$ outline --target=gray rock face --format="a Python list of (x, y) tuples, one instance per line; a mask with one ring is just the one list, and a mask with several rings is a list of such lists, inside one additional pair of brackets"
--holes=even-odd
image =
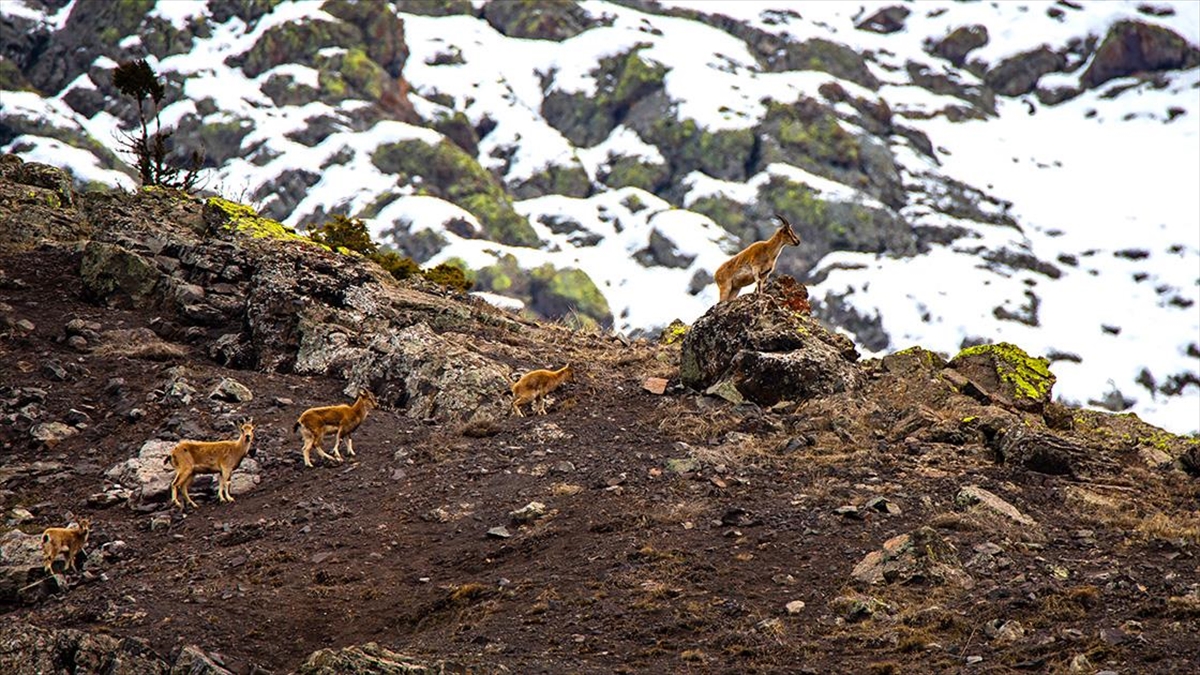
[(501, 394), (507, 392), (510, 385), (507, 368), (466, 349), (451, 337), (435, 333), (426, 323), (374, 333), (367, 343), (337, 324), (306, 325), (296, 364), (296, 372), (336, 374), (354, 384), (351, 388), (365, 386), (375, 392), (378, 398), (407, 406), (409, 415), (426, 419), (473, 421), (504, 416), (507, 404)]
[[(46, 575), (43, 565), (40, 535), (34, 534), (26, 534), (18, 530), (11, 530), (0, 537), (0, 607), (36, 604), (57, 587), (53, 578)], [(11, 672), (4, 668), (4, 643), (0, 639), (0, 672)]]
[(782, 400), (797, 401), (858, 388), (864, 379), (854, 362), (858, 355), (849, 339), (829, 331), (809, 315), (794, 309), (806, 294), (793, 282), (781, 281), (774, 284), (761, 296), (746, 293), (732, 301), (716, 305), (695, 323), (683, 339), (681, 355), (681, 378), (685, 386), (703, 390), (719, 382), (728, 382), (747, 400), (763, 405), (772, 405)]
[[(47, 629), (21, 622), (13, 621), (0, 628), (0, 671), (10, 675), (41, 675), (51, 673), (104, 673), (108, 675), (166, 675), (169, 666), (151, 650), (145, 641), (130, 638), (122, 639), (70, 629), (60, 630)], [(61, 664), (73, 664), (71, 669), (65, 671)]]
[(162, 501), (166, 499), (173, 475), (170, 468), (164, 461), (176, 443), (172, 441), (150, 440), (144, 443), (136, 456), (111, 467), (106, 473), (107, 478), (132, 491), (130, 501)]

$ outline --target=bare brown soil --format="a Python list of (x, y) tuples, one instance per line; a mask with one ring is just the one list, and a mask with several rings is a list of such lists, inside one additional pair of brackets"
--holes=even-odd
[[(28, 532), (87, 514), (93, 521), (92, 557), (71, 589), (35, 607), (9, 608), (3, 619), (142, 637), (164, 656), (187, 643), (220, 653), (235, 672), (289, 672), (316, 649), (375, 641), (403, 653), (475, 665), (500, 664), (517, 673), (1075, 672), (1195, 673), (1200, 662), (1196, 513), (1198, 482), (1177, 471), (1164, 478), (1138, 467), (1104, 484), (1087, 485), (996, 463), (983, 446), (904, 442), (882, 427), (873, 443), (837, 440), (839, 420), (805, 408), (775, 414), (691, 394), (651, 395), (640, 387), (645, 376), (674, 377), (679, 348), (618, 341), (549, 325), (519, 337), (545, 368), (570, 357), (582, 375), (562, 391), (546, 416), (514, 417), (468, 429), (427, 424), (393, 408), (373, 411), (356, 435), (357, 459), (305, 469), (291, 424), (306, 406), (344, 401), (343, 381), (222, 369), (193, 347), (185, 358), (162, 361), (78, 353), (58, 341), (68, 320), (84, 317), (110, 328), (162, 327), (158, 313), (94, 307), (78, 295), (78, 259), (55, 248), (0, 257), (9, 286), (0, 289), (0, 300), (37, 327), (30, 336), (8, 331), (0, 341), (0, 388), (42, 387), (47, 419), (62, 419), (72, 407), (92, 417), (87, 430), (48, 450), (34, 445), (21, 419), (0, 424), (0, 463), (9, 467), (40, 460), (64, 461), (71, 469), (49, 475), (21, 474), (0, 486), (0, 507), (25, 506), (37, 515)], [(232, 418), (254, 416), (263, 482), (232, 504), (219, 504), (205, 478), (196, 482), (197, 510), (91, 508), (86, 497), (105, 488), (104, 471), (182, 420), (233, 439)], [(926, 584), (855, 586), (849, 573), (864, 556), (890, 538), (929, 524), (954, 545), (974, 587)], [(954, 506), (954, 496), (970, 482), (1003, 496), (1040, 524), (1031, 529)], [(167, 381), (166, 369), (182, 363), (201, 394), (190, 408), (170, 408), (152, 395)], [(254, 400), (239, 406), (209, 401), (204, 395), (225, 375), (251, 388)], [(1131, 505), (1123, 515), (1078, 507), (1069, 495), (1078, 488)], [(863, 520), (836, 514), (835, 508), (886, 496), (900, 513), (869, 512)], [(522, 525), (508, 515), (534, 500), (546, 504), (547, 516)], [(93, 551), (117, 538), (129, 544), (129, 554), (106, 564)], [(837, 598), (871, 597), (889, 607), (867, 617)], [(53, 361), (68, 371), (66, 381), (49, 379), (43, 366)], [(1007, 641), (996, 629), (1019, 621), (1024, 635)], [(152, 517), (170, 512), (170, 528), (151, 530)], [(105, 392), (113, 377), (125, 378), (125, 394)], [(487, 530), (504, 525), (512, 537), (492, 538)], [(701, 460), (690, 466), (667, 465), (690, 454)], [(806, 603), (795, 615), (784, 609), (794, 599)], [(126, 415), (134, 405), (146, 413), (135, 422)]]

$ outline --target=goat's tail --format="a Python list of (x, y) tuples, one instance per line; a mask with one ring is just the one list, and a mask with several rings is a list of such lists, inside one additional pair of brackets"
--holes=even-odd
[(44, 545), (50, 542), (50, 537), (48, 533), (44, 533), (41, 539), (41, 543)]
[(292, 429), (292, 433), (295, 434), (299, 429), (301, 425), (299, 420), (297, 420), (294, 424)]

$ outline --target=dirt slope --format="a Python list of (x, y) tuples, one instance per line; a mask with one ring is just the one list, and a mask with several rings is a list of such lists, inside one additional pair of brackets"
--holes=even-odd
[[(548, 325), (461, 339), (479, 352), (502, 354), (505, 340), (530, 356), (514, 370), (574, 362), (583, 374), (557, 397), (549, 415), (469, 425), (416, 419), (394, 405), (372, 412), (356, 436), (356, 459), (304, 469), (291, 423), (306, 406), (345, 400), (343, 379), (223, 368), (194, 343), (180, 355), (133, 356), (72, 349), (65, 340), (67, 322), (79, 318), (111, 328), (159, 330), (176, 319), (167, 310), (107, 308), (88, 301), (80, 290), (80, 248), (58, 243), (0, 255), (0, 303), (7, 321), (0, 332), (0, 462), (0, 507), (29, 509), (28, 533), (87, 514), (95, 528), (84, 575), (71, 576), (72, 587), (32, 606), (3, 605), (4, 621), (142, 637), (163, 657), (189, 643), (217, 653), (234, 672), (290, 672), (315, 650), (374, 641), (406, 654), (519, 673), (1075, 672), (1182, 673), (1200, 665), (1197, 481), (1179, 468), (1177, 438), (1157, 463), (1144, 459), (1152, 441), (1110, 439), (1143, 429), (1134, 419), (1077, 413), (1077, 428), (1099, 429), (1089, 449), (1106, 469), (1073, 478), (996, 462), (996, 452), (973, 436), (935, 438), (921, 431), (957, 421), (946, 410), (920, 412), (914, 395), (922, 386), (865, 364), (875, 385), (850, 397), (763, 410), (674, 388), (658, 397), (641, 389), (646, 376), (678, 377), (679, 346), (633, 343)], [(99, 506), (88, 497), (106, 489), (105, 470), (134, 455), (145, 441), (199, 431), (211, 438), (234, 437), (232, 422), (248, 415), (257, 423), (261, 483), (231, 504), (219, 504), (204, 478), (193, 492), (201, 508), (181, 513), (163, 503)], [(867, 554), (926, 525), (949, 547), (876, 584), (851, 575)], [(979, 486), (1008, 501), (1033, 525), (955, 499), (965, 485)], [(87, 416), (78, 432), (50, 448), (30, 438), (32, 422), (77, 418)], [(211, 400), (206, 395), (223, 377), (233, 377), (254, 392), (245, 404)], [(199, 394), (181, 406), (162, 393), (179, 365)], [(509, 516), (532, 501), (545, 504), (546, 514), (522, 524)], [(46, 392), (33, 412), (13, 400), (32, 388)], [(34, 462), (61, 462), (66, 468), (47, 472)], [(487, 534), (503, 525), (509, 538)]]

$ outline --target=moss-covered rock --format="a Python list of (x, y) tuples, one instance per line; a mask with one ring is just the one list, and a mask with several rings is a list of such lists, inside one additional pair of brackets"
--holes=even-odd
[(583, 32), (593, 23), (589, 14), (571, 0), (557, 0), (551, 3), (540, 0), (507, 0), (503, 2), (490, 2), (483, 6), (483, 18), (500, 33), (510, 37), (562, 41)]
[(799, 70), (815, 70), (825, 72), (873, 90), (879, 89), (880, 81), (870, 72), (862, 55), (846, 45), (818, 38), (814, 38), (801, 43), (785, 42), (781, 47), (781, 52), (772, 56), (768, 62), (772, 70), (778, 71)]
[(622, 122), (631, 106), (637, 101), (661, 89), (666, 72), (665, 66), (642, 58), (639, 53), (649, 45), (639, 44), (627, 52), (601, 60), (597, 68), (590, 72), (598, 84), (595, 94), (579, 93), (566, 93), (556, 90), (547, 92), (542, 105), (542, 115), (550, 125), (561, 132), (577, 147), (590, 147), (602, 141)]
[(398, 17), (386, 0), (327, 0), (321, 5), (324, 11), (358, 28), (361, 34), (361, 48), (369, 59), (391, 77), (400, 77), (409, 54), (409, 50), (405, 41), (403, 20)]
[(472, 0), (395, 0), (395, 5), (398, 11), (405, 13), (428, 16), (476, 15)]
[(640, 157), (622, 155), (611, 157), (606, 167), (602, 169), (598, 177), (602, 183), (611, 188), (635, 187), (654, 194), (665, 188), (671, 176), (668, 166), (660, 162), (652, 162)]
[(7, 91), (36, 91), (33, 86), (21, 71), (20, 67), (10, 59), (0, 54), (0, 90)]
[(237, 232), (257, 238), (268, 238), (301, 242), (316, 246), (320, 246), (308, 238), (297, 233), (292, 229), (275, 220), (260, 216), (252, 207), (218, 197), (210, 197), (205, 202), (203, 210), (204, 224), (210, 232), (222, 229), (233, 232)]
[(295, 63), (312, 66), (316, 65), (318, 52), (323, 49), (333, 47), (349, 49), (361, 44), (361, 33), (353, 26), (342, 21), (304, 20), (276, 25), (266, 31), (245, 54), (229, 59), (235, 65), (240, 65), (247, 77), (255, 77), (277, 66), (287, 63)]
[(569, 165), (551, 164), (529, 178), (509, 187), (511, 194), (518, 199), (529, 199), (547, 195), (560, 195), (578, 198), (587, 198), (592, 192), (592, 185), (585, 168), (577, 160)]
[(1056, 379), (1049, 369), (1049, 360), (1042, 357), (1032, 357), (1019, 347), (1007, 342), (978, 345), (964, 349), (950, 361), (949, 366), (965, 375), (987, 394), (1024, 410), (1041, 411), (1051, 400), (1051, 392)]
[(398, 175), (399, 184), (414, 184), (421, 193), (445, 199), (468, 211), (478, 218), (490, 239), (507, 244), (521, 246), (536, 246), (540, 241), (526, 219), (514, 211), (511, 200), (491, 174), (455, 144), (444, 140), (432, 145), (418, 140), (407, 140), (380, 146), (372, 155), (372, 161), (379, 170)]
[(747, 169), (756, 147), (755, 131), (751, 129), (708, 130), (691, 118), (677, 120), (672, 114), (633, 118), (629, 122), (645, 141), (655, 145), (670, 165), (672, 175), (681, 177), (692, 171), (699, 170), (713, 177), (725, 180), (744, 181), (748, 178)]
[(586, 273), (576, 268), (557, 269), (548, 263), (531, 271), (530, 291), (532, 308), (542, 316), (551, 319), (559, 319), (576, 316), (593, 321), (605, 328), (612, 327), (613, 317), (606, 299)]

